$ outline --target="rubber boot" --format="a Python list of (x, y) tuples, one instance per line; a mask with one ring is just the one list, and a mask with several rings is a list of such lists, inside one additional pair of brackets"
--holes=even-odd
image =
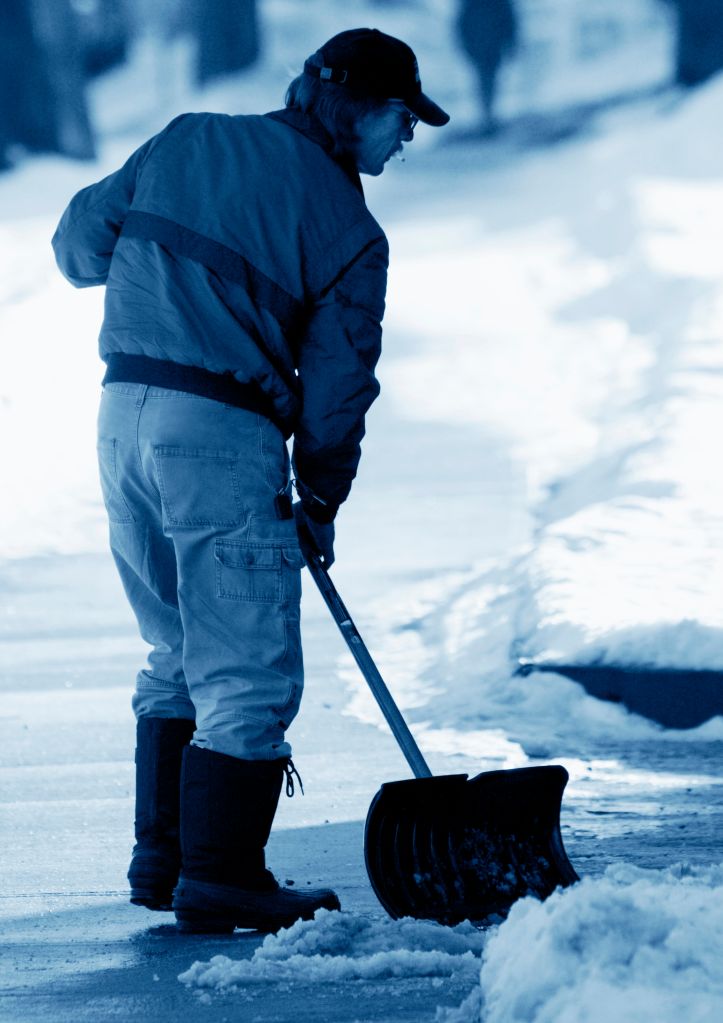
[(265, 865), (265, 850), (278, 802), (287, 759), (268, 761), (243, 760), (190, 745), (184, 752), (181, 801), (182, 871), (172, 900), (179, 930), (198, 933), (231, 933), (236, 927), (272, 932), (291, 925), (298, 919), (311, 919), (318, 908), (340, 909), (337, 895), (329, 889), (297, 891), (280, 886)]
[(128, 873), (131, 891), (130, 902), (154, 910), (170, 910), (173, 890), (178, 880), (181, 859), (179, 819), (180, 807), (180, 783), (183, 751), (193, 736), (195, 724), (192, 720), (143, 717), (137, 721), (135, 829), (136, 840)]

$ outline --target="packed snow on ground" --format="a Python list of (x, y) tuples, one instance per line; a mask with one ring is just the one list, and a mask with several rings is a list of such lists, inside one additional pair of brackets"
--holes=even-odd
[(505, 922), (485, 934), (464, 923), (453, 929), (417, 920), (372, 920), (346, 913), (319, 911), (314, 919), (270, 936), (248, 961), (219, 955), (206, 962), (196, 962), (178, 978), (210, 1001), (213, 992), (236, 991), (257, 983), (320, 984), (416, 977), (438, 978), (440, 986), (450, 978), (480, 977), (466, 1001), (455, 1010), (438, 1009), (438, 1023), (610, 1023), (636, 1023), (645, 1018), (661, 1023), (715, 1023), (723, 1012), (723, 866), (707, 868), (672, 867), (663, 871), (644, 870), (623, 864), (610, 867), (602, 878), (584, 880), (571, 888), (557, 891), (544, 904), (531, 897), (516, 903)]
[(220, 954), (206, 962), (196, 962), (178, 978), (185, 984), (209, 991), (241, 990), (244, 985), (271, 981), (309, 984), (338, 983), (357, 980), (424, 977), (446, 979), (455, 976), (474, 978), (479, 970), (479, 956), (487, 938), (467, 922), (451, 928), (430, 921), (373, 919), (350, 913), (318, 910), (313, 921), (299, 921), (289, 928), (268, 936), (249, 960), (237, 960)]

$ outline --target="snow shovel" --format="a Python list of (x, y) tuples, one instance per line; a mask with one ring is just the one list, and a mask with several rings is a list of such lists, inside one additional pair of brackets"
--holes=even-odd
[(366, 869), (375, 895), (392, 918), (411, 917), (453, 925), (467, 919), (482, 926), (503, 920), (515, 900), (530, 894), (544, 901), (558, 886), (566, 887), (579, 880), (563, 846), (559, 821), (562, 796), (569, 774), (559, 765), (486, 772), (470, 778), (466, 775), (433, 776), (329, 576), (306, 528), (299, 526), (299, 538), (307, 566), (414, 774), (414, 779), (384, 783), (374, 798), (367, 815), (364, 843)]

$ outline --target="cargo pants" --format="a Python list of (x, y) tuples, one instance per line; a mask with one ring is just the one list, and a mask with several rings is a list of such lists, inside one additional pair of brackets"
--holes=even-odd
[(151, 646), (147, 666), (138, 673), (133, 705), (136, 716), (196, 719), (194, 745), (239, 758), (265, 760), (292, 754), (284, 734), (298, 710), (304, 683), (300, 634), (301, 554), (293, 518), (280, 518), (286, 512), (276, 495), (289, 493), (289, 459), (285, 441), (276, 426), (260, 415), (199, 396), (140, 384), (109, 383), (104, 387), (98, 421), (98, 453), (102, 489), (109, 520), (111, 549), (143, 639)]

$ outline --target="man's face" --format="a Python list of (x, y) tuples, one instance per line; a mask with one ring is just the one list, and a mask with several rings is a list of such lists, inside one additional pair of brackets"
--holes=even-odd
[(392, 101), (380, 111), (367, 114), (356, 125), (358, 140), (353, 149), (353, 153), (359, 171), (376, 177), (381, 174), (387, 161), (395, 154), (402, 151), (403, 143), (413, 141), (413, 130), (417, 120), (403, 104)]

